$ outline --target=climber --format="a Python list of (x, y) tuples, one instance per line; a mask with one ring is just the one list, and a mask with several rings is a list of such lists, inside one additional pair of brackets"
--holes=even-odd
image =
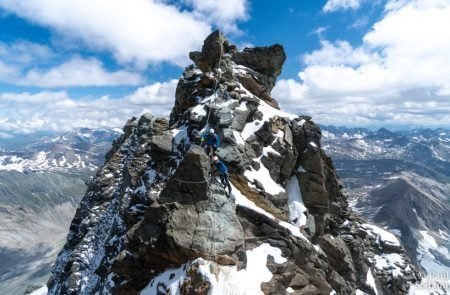
[(231, 186), (229, 181), (228, 170), (225, 164), (216, 156), (214, 156), (213, 159), (213, 163), (216, 169), (219, 173), (220, 180), (223, 186), (228, 189), (228, 193), (227, 196), (229, 197), (231, 193)]
[(219, 138), (217, 134), (215, 133), (214, 129), (211, 128), (209, 132), (210, 133), (205, 136), (204, 136), (206, 144), (206, 151), (209, 156), (212, 157), (214, 156), (217, 149), (219, 148), (220, 144)]

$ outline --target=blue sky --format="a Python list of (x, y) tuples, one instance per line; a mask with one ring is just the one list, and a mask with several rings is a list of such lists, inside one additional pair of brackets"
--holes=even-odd
[(277, 1), (261, 0), (230, 0), (226, 1), (206, 0), (132, 0), (128, 1), (112, 0), (5, 0), (0, 3), (0, 127), (0, 137), (8, 137), (14, 134), (46, 130), (65, 130), (82, 126), (98, 128), (119, 127), (130, 117), (148, 110), (158, 115), (165, 115), (170, 111), (177, 80), (185, 66), (189, 65), (188, 52), (200, 48), (205, 37), (216, 28), (223, 30), (231, 41), (241, 48), (248, 46), (262, 46), (278, 43), (283, 44), (288, 57), (277, 85), (272, 94), (286, 110), (312, 116), (317, 123), (351, 126), (409, 128), (421, 126), (432, 127), (450, 127), (450, 34), (446, 28), (450, 27), (450, 1), (434, 0), (330, 0), (326, 1), (292, 0)]

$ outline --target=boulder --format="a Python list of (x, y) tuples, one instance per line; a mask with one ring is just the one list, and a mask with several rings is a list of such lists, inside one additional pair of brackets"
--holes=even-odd
[(270, 96), (269, 88), (266, 86), (260, 83), (250, 75), (239, 75), (238, 77), (243, 86), (254, 95), (258, 97), (264, 101), (269, 105), (279, 110), (279, 106), (277, 101)]
[(199, 200), (208, 200), (208, 181), (210, 173), (210, 160), (209, 158), (201, 147), (194, 145), (188, 150), (173, 176), (169, 179), (165, 188), (161, 193), (160, 198), (160, 202), (178, 202), (182, 204), (195, 202)]
[(235, 109), (233, 113), (233, 120), (231, 125), (231, 129), (232, 128), (238, 131), (242, 131), (244, 129), (249, 113), (249, 111), (245, 110)]
[(231, 109), (228, 107), (221, 107), (214, 115), (216, 124), (220, 126), (221, 127), (227, 127), (231, 125), (233, 121), (233, 117)]
[(216, 65), (219, 61), (225, 52), (235, 52), (235, 46), (230, 43), (220, 31), (216, 30), (207, 37), (204, 42), (202, 48), (201, 52), (196, 51), (188, 53), (190, 58), (201, 71), (205, 73), (214, 69)]
[(273, 141), (275, 137), (274, 137), (271, 126), (272, 126), (272, 124), (266, 121), (263, 124), (263, 125), (259, 130), (255, 132), (255, 135), (260, 139), (261, 139), (265, 146), (269, 144)]
[(172, 149), (172, 143), (173, 137), (171, 133), (165, 133), (167, 134), (159, 135), (155, 135), (151, 137), (150, 144), (151, 151), (150, 153), (153, 158), (160, 160), (162, 160), (173, 154)]
[(340, 236), (335, 237), (329, 234), (319, 236), (318, 243), (323, 250), (327, 255), (328, 259), (330, 263), (347, 281), (354, 282), (356, 279), (354, 264), (351, 253), (346, 244)]
[[(273, 84), (278, 76), (280, 75), (282, 67), (286, 59), (286, 55), (282, 46), (278, 44), (267, 47), (246, 48), (241, 52), (237, 52), (233, 54), (233, 58), (236, 63), (247, 67), (265, 75), (273, 79)], [(270, 92), (271, 88), (267, 90)]]

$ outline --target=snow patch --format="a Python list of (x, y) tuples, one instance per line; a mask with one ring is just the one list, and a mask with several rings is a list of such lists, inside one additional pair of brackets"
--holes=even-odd
[(256, 170), (252, 167), (250, 167), (250, 170), (245, 171), (244, 174), (249, 180), (253, 182), (255, 179), (259, 181), (262, 185), (265, 191), (273, 195), (276, 195), (280, 193), (285, 192), (284, 188), (282, 187), (271, 178), (269, 171), (265, 166), (261, 163), (259, 170)]
[(370, 286), (371, 286), (375, 293), (375, 295), (378, 295), (377, 289), (376, 287), (375, 280), (370, 268), (369, 269), (367, 273), (366, 279), (366, 283)]
[(181, 126), (180, 128), (172, 129), (171, 131), (174, 139), (174, 143), (175, 145), (179, 145), (183, 140), (188, 140), (187, 126)]
[(304, 204), (298, 180), (296, 175), (293, 175), (288, 181), (286, 188), (288, 195), (288, 204), (291, 222), (297, 226), (302, 226), (306, 225), (307, 217), (305, 213), (307, 210)]
[(304, 167), (300, 165), (297, 170), (297, 172), (304, 173), (308, 172), (304, 169)]
[(234, 130), (233, 129), (233, 134), (235, 138), (238, 145), (245, 145), (245, 142), (242, 137), (240, 133)]
[(210, 284), (209, 295), (225, 295), (264, 294), (261, 289), (261, 283), (270, 281), (273, 275), (267, 267), (267, 260), (268, 256), (272, 256), (275, 263), (280, 264), (284, 263), (288, 260), (283, 257), (281, 250), (266, 243), (265, 243), (253, 249), (246, 251), (247, 261), (246, 268), (238, 271), (236, 266), (222, 266), (206, 260), (199, 258), (191, 262), (181, 265), (180, 267), (168, 270), (154, 278), (140, 293), (142, 295), (152, 295), (161, 293), (166, 294), (166, 289), (171, 294), (180, 294), (180, 288), (184, 280), (187, 276), (186, 271), (193, 263), (198, 265), (198, 271), (204, 280)]
[(400, 247), (400, 243), (396, 236), (388, 231), (381, 228), (377, 226), (370, 224), (364, 224), (362, 225), (363, 229), (367, 230), (369, 234), (378, 238), (382, 243), (397, 247)]
[(402, 274), (403, 270), (401, 266), (406, 267), (406, 263), (404, 259), (400, 254), (395, 253), (391, 253), (389, 254), (375, 255), (373, 259), (373, 261), (375, 264), (375, 268), (379, 270), (383, 270), (391, 272), (394, 277), (396, 277)]
[(48, 289), (46, 285), (45, 285), (40, 288), (30, 293), (27, 294), (29, 295), (47, 295), (48, 291)]
[(432, 249), (436, 249), (438, 246), (438, 245), (435, 239), (426, 231), (420, 231), (420, 233), (423, 237), (423, 239), (420, 243), (422, 247), (426, 250)]
[(235, 198), (236, 205), (240, 205), (244, 207), (248, 208), (262, 215), (264, 215), (272, 219), (277, 221), (279, 225), (289, 230), (293, 236), (300, 238), (308, 242), (310, 241), (300, 232), (300, 228), (299, 227), (283, 221), (281, 221), (276, 218), (271, 214), (259, 207), (252, 201), (250, 200), (246, 197), (232, 184), (231, 183), (232, 190), (232, 194)]
[(281, 154), (277, 151), (270, 145), (268, 146), (263, 148), (262, 153), (265, 157), (268, 157), (269, 152), (270, 153), (281, 157)]

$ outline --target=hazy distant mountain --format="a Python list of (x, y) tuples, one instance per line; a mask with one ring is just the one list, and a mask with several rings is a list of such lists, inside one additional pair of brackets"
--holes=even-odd
[(22, 294), (29, 283), (44, 284), (48, 278), (53, 263), (64, 242), (69, 226), (79, 202), (86, 189), (85, 181), (93, 175), (97, 167), (103, 164), (105, 152), (110, 149), (112, 141), (118, 136), (118, 132), (111, 130), (94, 130), (83, 128), (62, 134), (48, 133), (39, 133), (0, 140), (0, 294)]
[(0, 151), (0, 170), (13, 170), (22, 172), (37, 171), (82, 171), (87, 169), (94, 170), (103, 163), (103, 156), (109, 148), (112, 140), (120, 134), (116, 131), (108, 130), (94, 130), (86, 128), (80, 128), (68, 133), (60, 134), (50, 134), (40, 137), (30, 135), (26, 137), (21, 137), (4, 140), (0, 143), (3, 147)]
[(365, 217), (396, 232), (409, 252), (416, 265), (429, 273), (449, 273), (450, 267), (450, 131), (443, 129), (421, 129), (406, 131), (392, 132), (384, 128), (374, 132), (367, 129), (326, 126), (321, 126), (323, 147), (331, 156), (347, 190), (351, 196), (353, 207)]

